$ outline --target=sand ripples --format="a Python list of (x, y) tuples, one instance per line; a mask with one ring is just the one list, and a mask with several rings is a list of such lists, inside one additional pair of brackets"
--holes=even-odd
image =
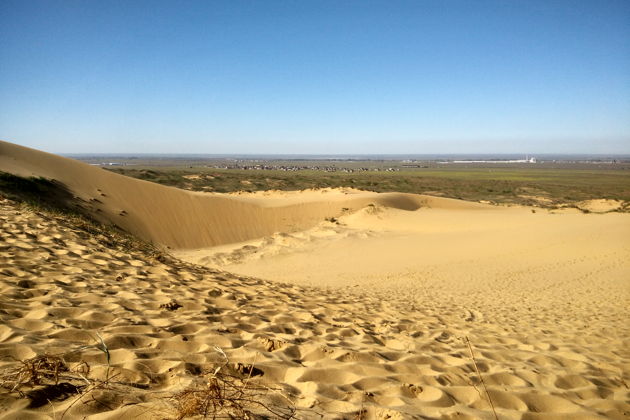
[[(167, 413), (164, 403), (150, 392), (175, 393), (202, 371), (223, 359), (214, 347), (221, 348), (235, 367), (256, 366), (256, 379), (279, 387), (299, 407), (298, 418), (351, 417), (363, 409), (370, 418), (491, 418), (491, 409), (464, 338), (470, 337), (479, 369), (501, 419), (622, 418), (630, 413), (628, 379), (630, 362), (627, 329), (620, 329), (627, 311), (613, 304), (587, 326), (579, 315), (559, 317), (559, 308), (547, 308), (546, 315), (495, 303), (475, 305), (473, 298), (449, 302), (411, 291), (387, 294), (383, 289), (319, 288), (268, 282), (173, 261), (163, 263), (135, 253), (108, 248), (96, 238), (80, 236), (74, 229), (46, 216), (16, 209), (10, 202), (3, 202), (0, 213), (2, 236), (0, 264), (0, 367), (10, 365), (16, 360), (93, 345), (97, 330), (110, 350), (112, 373), (137, 387), (128, 395), (106, 395), (107, 404), (75, 405), (67, 411), (68, 418), (100, 413), (101, 418), (123, 418), (130, 414), (150, 417)], [(29, 409), (14, 393), (0, 396), (0, 417), (52, 416), (52, 405), (58, 413), (69, 407), (68, 399)], [(107, 367), (103, 353), (92, 348), (67, 356), (68, 364), (84, 361), (93, 366), (93, 375), (103, 375)]]

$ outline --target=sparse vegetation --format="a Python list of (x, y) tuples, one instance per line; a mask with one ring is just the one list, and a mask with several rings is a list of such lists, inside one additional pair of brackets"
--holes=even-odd
[[(252, 376), (256, 376), (257, 372), (262, 373), (252, 365), (235, 364), (230, 373), (228, 357), (222, 349), (215, 346), (214, 349), (224, 361), (212, 369), (203, 371), (191, 385), (169, 397), (171, 404), (175, 406), (177, 420), (189, 417), (199, 416), (215, 419), (220, 418), (243, 419), (254, 418), (254, 415), (282, 419), (293, 419), (296, 411), (292, 402), (282, 394), (261, 384), (251, 382)], [(282, 399), (280, 403), (273, 401), (270, 394), (274, 394)]]
[[(91, 399), (96, 401), (95, 392), (106, 390), (122, 397), (143, 388), (140, 384), (127, 383), (116, 379), (117, 375), (109, 376), (109, 353), (104, 342), (99, 336), (100, 342), (92, 346), (83, 346), (63, 354), (45, 354), (19, 361), (0, 370), (0, 388), (29, 400), (29, 408), (38, 408), (56, 401), (63, 401), (74, 398), (61, 414), (61, 419), (77, 403)], [(252, 366), (248, 369), (238, 369), (239, 363), (232, 369), (228, 369), (229, 362), (221, 348), (215, 348), (225, 359), (225, 363), (202, 372), (191, 385), (177, 392), (163, 396), (174, 410), (174, 418), (181, 419), (198, 416), (205, 418), (236, 418), (241, 419), (267, 417), (282, 419), (293, 419), (296, 411), (290, 400), (273, 389), (253, 381), (252, 377), (256, 369)], [(108, 370), (104, 380), (90, 375), (91, 369), (88, 363), (81, 361), (72, 365), (66, 362), (67, 358), (89, 349), (96, 349), (106, 354)], [(166, 409), (163, 415), (170, 410)]]
[(498, 203), (532, 205), (550, 208), (577, 203), (584, 200), (604, 198), (630, 202), (630, 170), (610, 170), (526, 168), (480, 168), (426, 169), (395, 172), (357, 172), (353, 173), (306, 171), (300, 172), (228, 170), (203, 168), (181, 169), (177, 168), (141, 169), (116, 168), (111, 170), (129, 176), (170, 186), (196, 191), (225, 192), (271, 190), (296, 190), (312, 188), (347, 187), (380, 192), (401, 192), (427, 194), (474, 201), (484, 200)]
[(22, 360), (17, 367), (5, 370), (0, 377), (0, 387), (13, 391), (20, 392), (22, 387), (32, 387), (38, 385), (44, 385), (49, 382), (55, 385), (58, 385), (60, 379), (74, 378), (70, 375), (70, 371), (61, 356), (44, 354), (26, 360)]
[[(98, 339), (97, 344), (82, 346), (62, 354), (42, 354), (28, 359), (16, 361), (15, 364), (4, 367), (0, 372), (0, 387), (10, 392), (14, 392), (30, 401), (29, 408), (37, 408), (55, 401), (61, 401), (74, 397), (75, 399), (61, 416), (76, 403), (96, 390), (111, 389), (116, 386), (125, 388), (128, 384), (114, 381), (115, 376), (110, 377), (110, 353), (102, 337), (97, 333)], [(91, 368), (89, 364), (83, 361), (71, 365), (66, 360), (70, 358), (74, 358), (78, 353), (94, 349), (101, 351), (106, 357), (106, 372), (104, 380), (90, 375)]]
[(162, 309), (165, 309), (170, 311), (174, 311), (182, 307), (183, 306), (174, 300), (171, 300), (170, 302), (163, 304), (162, 303), (159, 307)]
[(291, 404), (278, 405), (262, 402), (269, 398), (270, 388), (252, 383), (248, 377), (242, 378), (218, 371), (211, 372), (204, 372), (195, 384), (175, 394), (171, 399), (176, 408), (178, 419), (197, 416), (214, 419), (219, 418), (233, 418), (244, 419), (251, 418), (254, 412), (267, 417), (282, 419), (294, 418), (295, 410)]

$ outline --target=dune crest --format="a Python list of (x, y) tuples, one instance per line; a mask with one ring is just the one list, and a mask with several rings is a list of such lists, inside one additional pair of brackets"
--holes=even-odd
[(0, 141), (0, 170), (20, 176), (34, 176), (59, 181), (84, 203), (84, 207), (98, 220), (116, 225), (141, 238), (176, 249), (201, 248), (245, 241), (270, 235), (279, 232), (294, 232), (311, 228), (326, 218), (335, 217), (374, 204), (407, 210), (414, 210), (422, 206), (482, 206), (449, 199), (398, 193), (379, 193), (339, 190), (313, 191), (290, 195), (283, 193), (276, 196), (262, 195), (238, 195), (199, 193), (186, 191), (120, 175), (77, 161), (6, 142)]

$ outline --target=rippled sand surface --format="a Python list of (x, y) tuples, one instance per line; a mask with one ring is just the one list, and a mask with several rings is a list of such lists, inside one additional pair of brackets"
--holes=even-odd
[[(127, 192), (120, 190), (128, 180), (100, 175), (105, 171), (57, 157), (81, 178), (67, 184), (79, 198), (104, 194), (89, 207), (104, 220), (137, 220), (164, 197), (176, 197), (186, 218), (215, 207), (226, 218), (251, 214), (272, 224), (259, 228), (249, 220), (234, 238), (227, 227), (238, 224), (236, 219), (217, 227), (213, 218), (198, 221), (207, 225), (197, 238), (180, 239), (200, 246), (177, 247), (177, 220), (167, 221), (176, 205), (136, 226), (136, 233), (150, 240), (153, 234), (170, 240), (172, 256), (153, 256), (119, 246), (101, 233), (81, 231), (71, 219), (33, 211), (3, 198), (0, 205), (0, 371), (5, 372), (31, 357), (61, 353), (69, 370), (89, 364), (85, 382), (114, 378), (111, 385), (82, 396), (72, 392), (47, 393), (45, 399), (0, 388), (0, 418), (177, 418), (173, 396), (195, 383), (207, 380), (203, 373), (217, 368), (270, 389), (260, 400), (272, 406), (295, 407), (295, 418), (494, 418), (493, 406), (500, 419), (626, 418), (630, 412), (630, 310), (630, 217), (620, 213), (551, 212), (518, 207), (504, 208), (428, 197), (335, 190), (232, 196), (204, 201), (161, 186), (154, 202), (149, 188), (136, 209), (133, 193), (150, 184), (131, 179)], [(0, 157), (1, 170), (37, 175), (37, 167), (55, 158), (21, 149)], [(43, 165), (42, 176), (60, 170)], [(124, 215), (114, 211), (124, 204)], [(169, 223), (149, 224), (162, 218)], [(2, 152), (14, 150), (4, 143)], [(108, 365), (103, 348), (111, 355)]]

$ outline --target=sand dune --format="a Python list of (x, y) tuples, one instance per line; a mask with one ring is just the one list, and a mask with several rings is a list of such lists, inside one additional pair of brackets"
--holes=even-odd
[[(415, 284), (417, 279), (430, 279), (438, 286), (446, 281), (452, 283), (448, 287), (460, 290), (478, 287), (486, 281), (514, 277), (515, 271), (536, 279), (535, 266), (544, 265), (569, 266), (581, 261), (585, 265), (614, 265), (625, 256), (630, 245), (630, 225), (627, 214), (613, 213), (598, 215), (587, 215), (577, 212), (559, 214), (553, 211), (539, 210), (535, 213), (525, 207), (484, 207), (471, 211), (467, 207), (451, 208), (425, 206), (414, 212), (369, 205), (363, 210), (340, 217), (335, 223), (323, 222), (313, 228), (297, 233), (281, 233), (255, 240), (217, 247), (179, 251), (174, 254), (185, 260), (248, 275), (300, 284), (340, 286), (373, 282), (376, 287), (384, 277), (388, 279), (388, 286), (404, 283)], [(544, 281), (551, 281), (554, 275), (552, 270)], [(602, 281), (593, 276), (592, 281)]]
[[(344, 212), (353, 211), (374, 203), (413, 211), (432, 198), (400, 193), (380, 194), (361, 192), (349, 190), (330, 193), (315, 191), (306, 192), (281, 199), (273, 199), (263, 196), (246, 196), (198, 193), (181, 190), (123, 176), (73, 160), (0, 141), (0, 170), (22, 176), (36, 176), (59, 181), (84, 203), (84, 207), (99, 220), (116, 225), (144, 239), (176, 249), (214, 246), (257, 238), (278, 232), (295, 232), (311, 227), (328, 217), (338, 217)], [(442, 199), (445, 205), (451, 205), (448, 199)]]
[[(215, 268), (191, 264), (179, 259), (159, 258), (115, 246), (97, 235), (87, 235), (65, 219), (31, 211), (4, 199), (0, 204), (0, 371), (35, 355), (80, 349), (65, 358), (72, 370), (86, 361), (91, 367), (89, 378), (115, 375), (117, 387), (97, 390), (79, 401), (72, 393), (41, 402), (0, 389), (0, 417), (9, 419), (65, 417), (69, 419), (176, 418), (176, 405), (169, 397), (191, 385), (208, 379), (199, 373), (225, 363), (222, 351), (230, 362), (222, 368), (251, 378), (252, 382), (275, 388), (263, 401), (295, 405), (297, 418), (452, 419), (494, 419), (492, 403), (499, 419), (626, 419), (630, 410), (630, 214), (583, 214), (496, 206), (405, 194), (378, 194), (349, 190), (335, 190), (224, 195), (191, 193), (131, 179), (67, 159), (0, 142), (0, 171), (58, 179), (77, 195), (97, 217), (174, 249), (175, 256)], [(97, 349), (96, 332), (100, 333), (111, 355), (109, 373), (103, 352)]]

